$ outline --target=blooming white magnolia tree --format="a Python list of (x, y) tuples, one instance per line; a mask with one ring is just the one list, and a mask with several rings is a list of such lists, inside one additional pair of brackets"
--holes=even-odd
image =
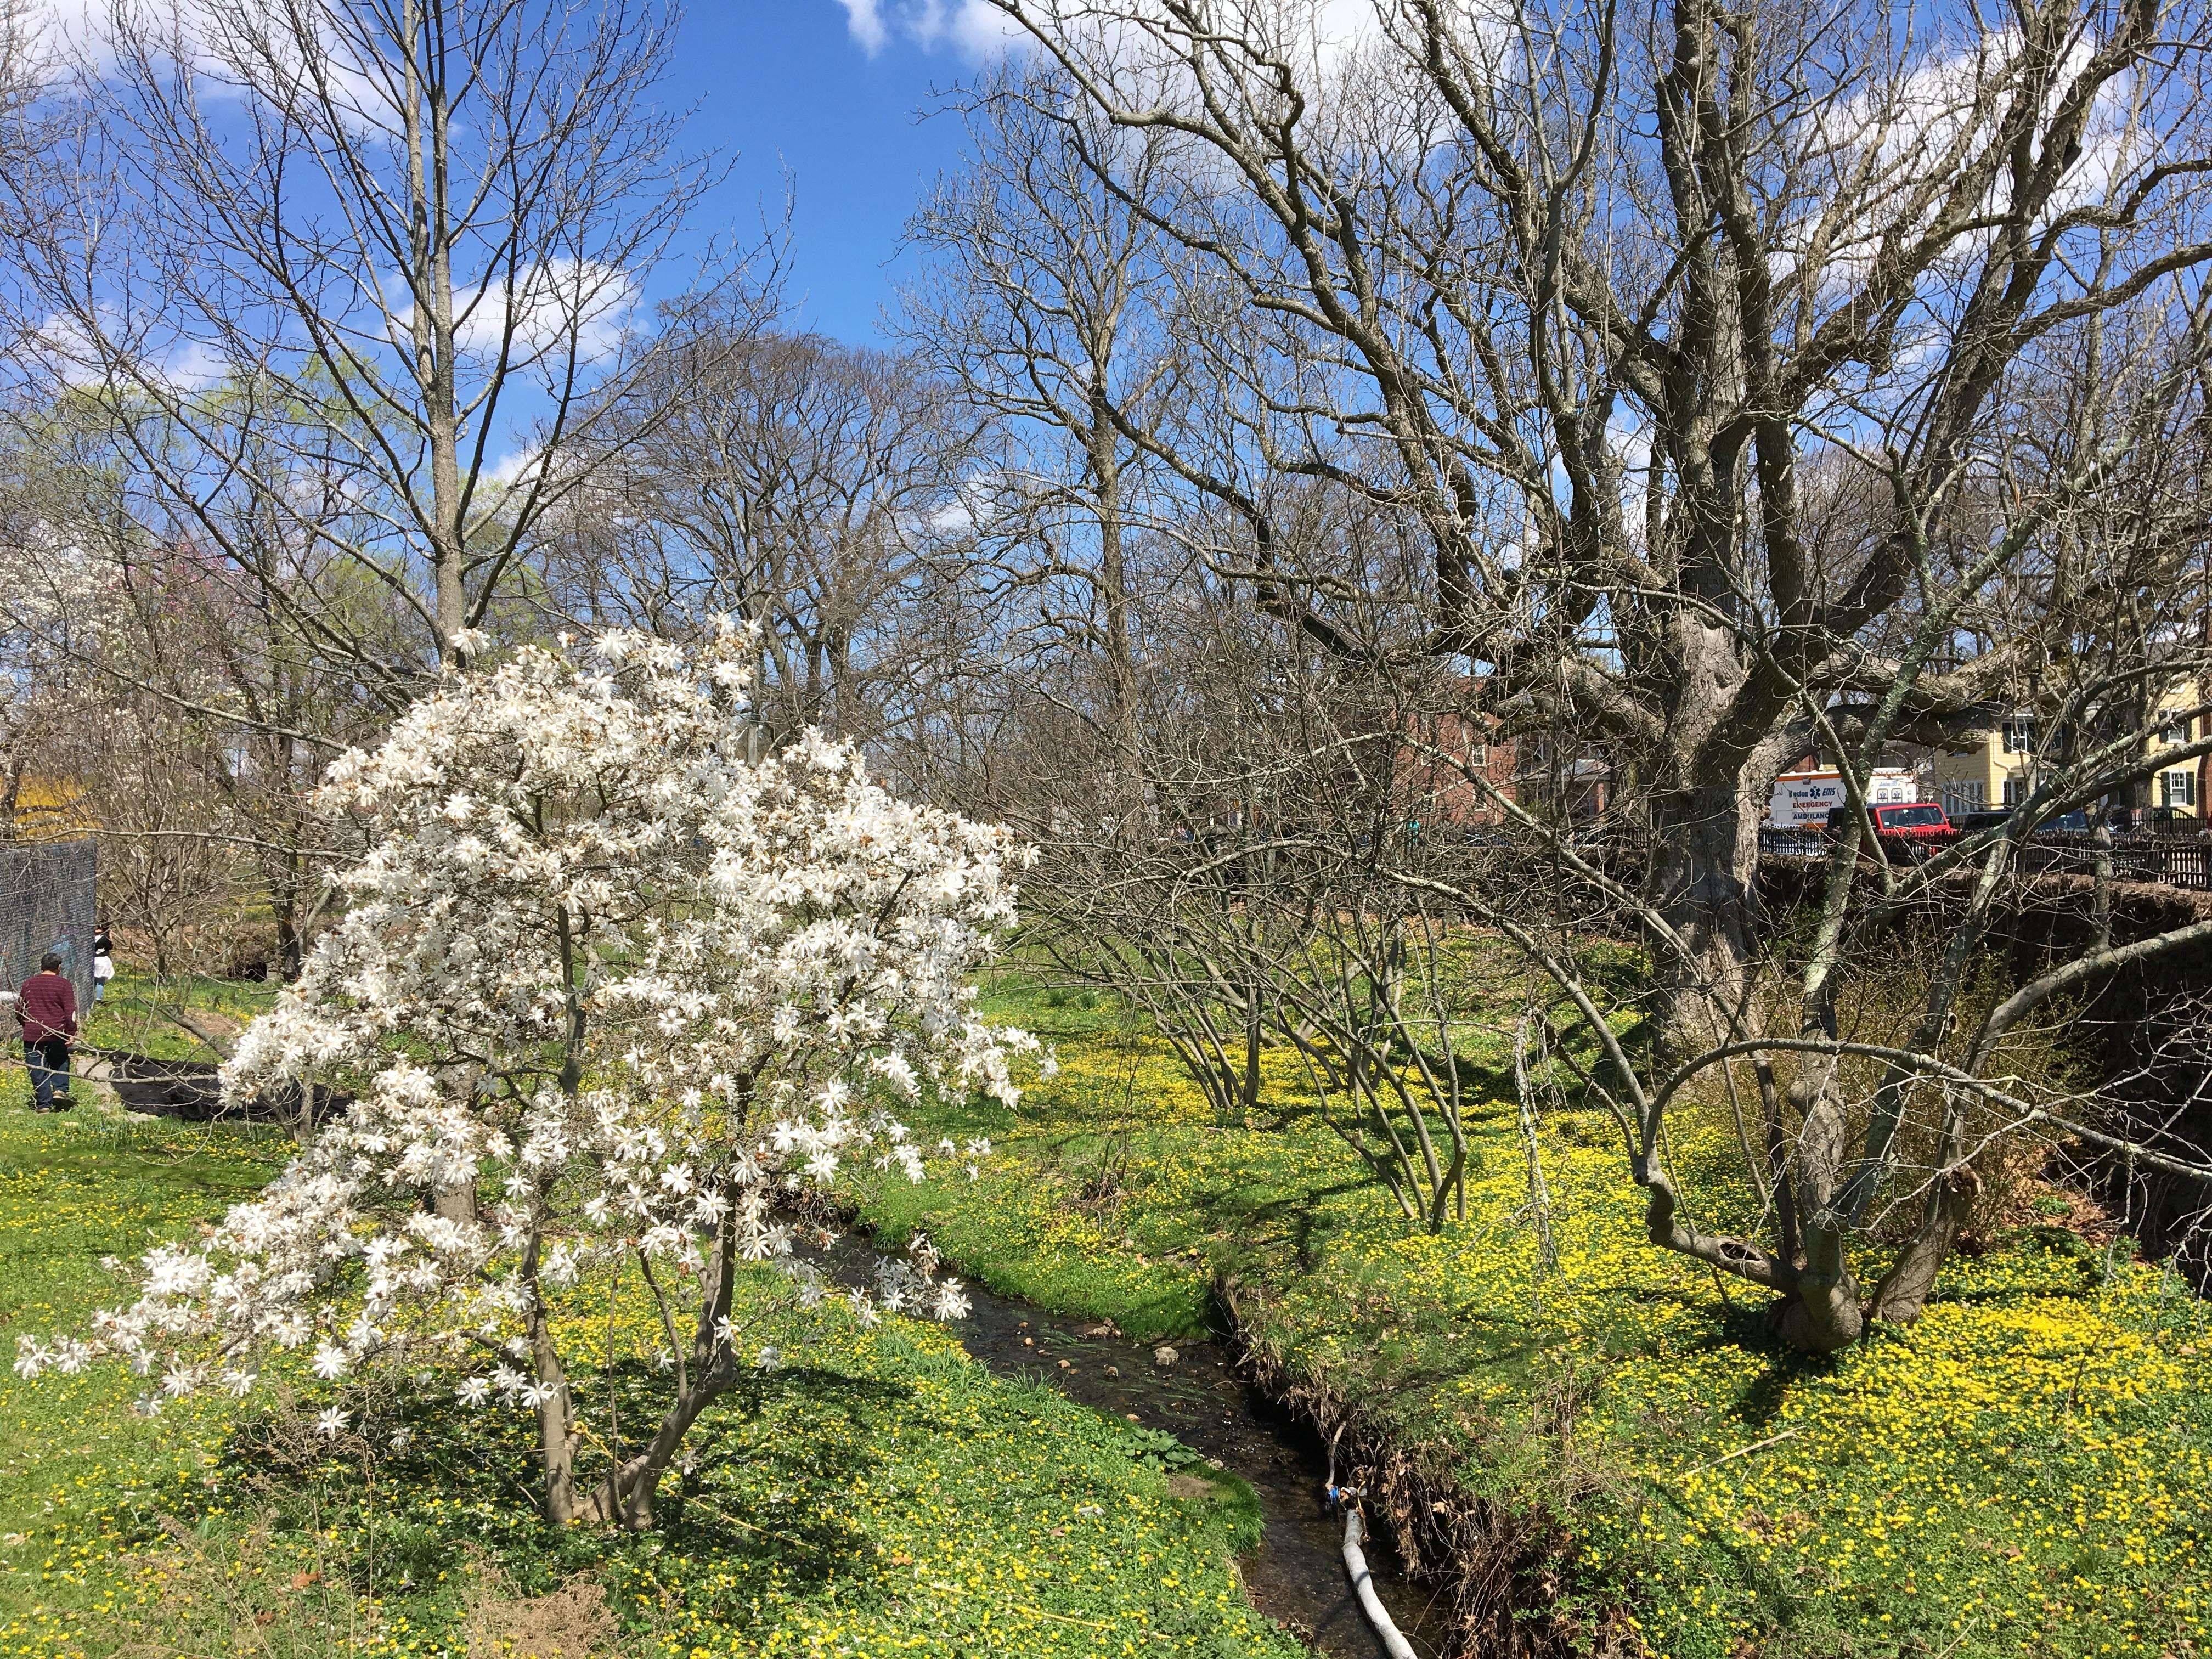
[[(1007, 1057), (1034, 1040), (980, 1021), (969, 976), (1012, 915), (1015, 848), (1004, 830), (897, 800), (868, 781), (858, 754), (811, 733), (766, 762), (750, 762), (744, 634), (733, 629), (696, 653), (617, 634), (575, 655), (529, 648), (492, 672), (460, 673), (408, 712), (379, 751), (344, 757), (322, 791), (325, 806), (365, 820), (371, 850), (343, 879), (350, 905), (275, 1009), (248, 1029), (225, 1076), (234, 1095), (311, 1080), (349, 1085), (358, 1094), (268, 1189), (195, 1245), (152, 1252), (137, 1305), (99, 1316), (88, 1339), (21, 1340), (18, 1370), (72, 1369), (111, 1354), (158, 1381), (147, 1405), (209, 1385), (250, 1390), (257, 1351), (309, 1348), (322, 1376), (442, 1355), (463, 1401), (535, 1409), (549, 1519), (647, 1523), (655, 1487), (698, 1413), (759, 1361), (732, 1290), (740, 1264), (789, 1256), (792, 1239), (771, 1206), (779, 1191), (817, 1188), (857, 1156), (920, 1180), (924, 1160), (891, 1112), (927, 1084), (1015, 1099)], [(575, 1463), (582, 1425), (552, 1311), (565, 1286), (630, 1256), (659, 1303), (670, 1390), (649, 1443), (615, 1451), (605, 1477), (580, 1492)], [(883, 1270), (862, 1313), (887, 1304), (951, 1317), (965, 1310), (957, 1281), (935, 1279), (927, 1251)], [(818, 1303), (820, 1278), (790, 1262), (792, 1297)]]

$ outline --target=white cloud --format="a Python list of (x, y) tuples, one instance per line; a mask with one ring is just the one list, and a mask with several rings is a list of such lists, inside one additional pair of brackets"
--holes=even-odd
[(888, 31), (877, 0), (838, 0), (847, 13), (849, 31), (866, 52), (873, 57), (888, 41)]
[[(545, 261), (512, 285), (504, 276), (494, 276), (456, 299), (455, 337), (460, 350), (481, 361), (498, 356), (504, 346), (510, 362), (525, 363), (550, 357), (565, 362), (573, 339), (578, 361), (589, 365), (614, 354), (635, 333), (641, 294), (635, 278), (619, 268), (602, 262), (563, 258)], [(388, 328), (395, 346), (404, 343), (412, 323), (413, 306), (404, 302), (391, 307)], [(386, 289), (404, 295), (404, 285), (393, 277)]]
[(534, 444), (525, 446), (496, 460), (487, 471), (491, 482), (503, 487), (513, 486), (527, 474), (535, 474), (540, 468), (544, 454), (543, 448)]
[[(404, 125), (388, 92), (389, 81), (369, 67), (380, 58), (377, 24), (297, 5), (293, 0), (169, 0), (136, 17), (143, 46), (155, 56), (157, 70), (173, 64), (191, 71), (194, 95), (205, 104), (279, 100), (294, 112), (318, 109), (324, 90), (331, 100), (319, 119), (350, 135), (399, 135)], [(27, 0), (38, 75), (52, 81), (73, 67), (106, 79), (117, 72), (115, 0)]]
[(1013, 49), (1023, 31), (1002, 12), (977, 0), (965, 0), (948, 19), (947, 34), (967, 56), (979, 59), (998, 56)]
[[(1886, 240), (1896, 234), (1908, 209), (1917, 204), (1920, 218), (1904, 228), (1925, 229), (1938, 211), (1954, 208), (1942, 195), (1923, 196), (1930, 182), (1946, 183), (1966, 156), (1985, 149), (2018, 94), (2021, 40), (2008, 27), (1960, 41), (1943, 41), (1850, 96), (1820, 105), (1797, 125), (1805, 205), (1782, 233), (1769, 264), (1778, 282), (1796, 277), (1798, 261), (1817, 246), (1824, 263), (1812, 276), (1813, 299), (1824, 306), (1840, 302), (1867, 279)], [(2158, 145), (2133, 108), (2134, 88), (2125, 76), (2105, 83), (2094, 96), (2078, 156), (2070, 163), (2040, 222), (2124, 192), (2157, 156)], [(2072, 40), (2051, 79), (2044, 118), (2048, 120), (2094, 56), (2094, 42), (2085, 34)], [(1938, 285), (1955, 280), (1955, 259), (1976, 256), (1990, 244), (1995, 230), (1984, 225), (1953, 239), (1954, 258), (1937, 272)], [(2011, 175), (2001, 169), (1980, 209), (1991, 217), (2005, 212)]]
[(185, 392), (204, 390), (223, 380), (231, 372), (228, 362), (215, 349), (198, 341), (188, 341), (170, 354), (161, 370), (162, 379), (177, 390)]
[(981, 520), (978, 509), (979, 504), (956, 495), (920, 515), (918, 524), (922, 530), (939, 537), (951, 538), (975, 529)]
[(992, 58), (1011, 50), (1021, 32), (1001, 11), (984, 0), (837, 0), (846, 13), (849, 32), (863, 51), (873, 57), (896, 36), (926, 51), (951, 50), (977, 62)]
[(27, 15), (37, 59), (48, 69), (65, 59), (88, 56), (102, 73), (112, 67), (112, 59), (101, 38), (107, 0), (34, 0)]
[[(981, 63), (1019, 49), (1029, 33), (991, 0), (839, 0), (854, 40), (872, 57), (896, 38), (925, 51), (950, 51)], [(1273, 5), (1247, 15), (1260, 26), (1312, 56), (1324, 70), (1383, 38), (1382, 15), (1376, 0), (1276, 0)], [(1063, 33), (1131, 43), (1163, 15), (1139, 0), (1126, 0), (1119, 10), (1077, 10), (1077, 21), (1057, 20), (1050, 7), (1023, 5), (1041, 25)], [(1491, 9), (1486, 4), (1474, 7), (1472, 15), (1487, 17)]]
[(77, 318), (58, 313), (48, 316), (22, 343), (18, 349), (19, 360), (33, 366), (42, 381), (55, 387), (73, 387), (96, 385), (104, 378), (105, 364), (102, 352), (91, 333)]
[(172, 330), (155, 334), (133, 326), (125, 313), (112, 304), (101, 303), (90, 324), (81, 315), (54, 313), (18, 339), (11, 353), (15, 362), (50, 388), (87, 387), (113, 382), (183, 395), (200, 392), (219, 384), (233, 373), (233, 366), (216, 348)]

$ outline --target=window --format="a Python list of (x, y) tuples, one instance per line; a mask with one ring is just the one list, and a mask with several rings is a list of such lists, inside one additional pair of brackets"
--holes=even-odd
[(2027, 799), (2029, 793), (2027, 781), (2025, 776), (2014, 775), (2005, 778), (2002, 786), (2002, 804), (2007, 807), (2017, 806)]
[(1476, 741), (1469, 745), (1468, 762), (1471, 768), (1484, 769), (1489, 764), (1488, 746), (1485, 742)]
[(2161, 805), (2178, 808), (2194, 808), (2197, 804), (2197, 778), (2194, 769), (2177, 769), (2160, 773)]
[(1956, 780), (1943, 782), (1940, 787), (1940, 799), (1948, 817), (1954, 819), (1984, 810), (1984, 785), (1981, 780)]
[(2003, 751), (2010, 753), (2031, 753), (2034, 747), (2034, 722), (2032, 716), (2008, 717), (2002, 723), (2001, 730), (2001, 745)]
[(2191, 721), (2185, 717), (2168, 719), (2160, 733), (2162, 742), (2170, 745), (2179, 745), (2189, 741)]

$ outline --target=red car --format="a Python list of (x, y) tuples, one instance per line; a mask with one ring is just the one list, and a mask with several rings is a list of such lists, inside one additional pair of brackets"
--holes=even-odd
[[(1876, 804), (1867, 808), (1875, 829), (1875, 848), (1883, 856), (1925, 857), (1940, 846), (1958, 839), (1959, 832), (1939, 804), (1929, 802)], [(1834, 808), (1830, 811), (1827, 827), (1832, 835), (1850, 820), (1851, 808)]]

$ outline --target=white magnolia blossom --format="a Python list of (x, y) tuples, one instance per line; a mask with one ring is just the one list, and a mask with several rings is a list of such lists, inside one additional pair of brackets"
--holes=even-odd
[[(329, 1378), (417, 1349), (460, 1358), (458, 1399), (534, 1407), (550, 1432), (566, 1433), (568, 1396), (543, 1299), (627, 1252), (643, 1256), (663, 1286), (690, 1287), (702, 1347), (683, 1366), (690, 1382), (757, 1363), (709, 1314), (725, 1264), (788, 1257), (793, 1241), (773, 1200), (830, 1184), (854, 1158), (921, 1180), (925, 1159), (895, 1114), (927, 1086), (1016, 1099), (1008, 1060), (1034, 1041), (982, 1021), (969, 977), (1014, 914), (1011, 875), (1024, 856), (1004, 830), (896, 799), (869, 780), (859, 753), (810, 732), (763, 762), (744, 697), (750, 636), (732, 627), (696, 652), (619, 633), (577, 654), (529, 648), (492, 671), (455, 675), (399, 720), (382, 748), (338, 760), (318, 800), (365, 828), (369, 851), (343, 878), (347, 909), (276, 1006), (243, 1034), (223, 1078), (233, 1097), (314, 1082), (354, 1097), (265, 1191), (191, 1246), (161, 1246), (143, 1260), (136, 1304), (97, 1316), (89, 1339), (20, 1340), (17, 1369), (28, 1376), (118, 1355), (181, 1395), (204, 1378), (243, 1393), (254, 1349), (313, 1347), (313, 1369)], [(966, 1304), (924, 1252), (860, 1300), (951, 1317)]]

